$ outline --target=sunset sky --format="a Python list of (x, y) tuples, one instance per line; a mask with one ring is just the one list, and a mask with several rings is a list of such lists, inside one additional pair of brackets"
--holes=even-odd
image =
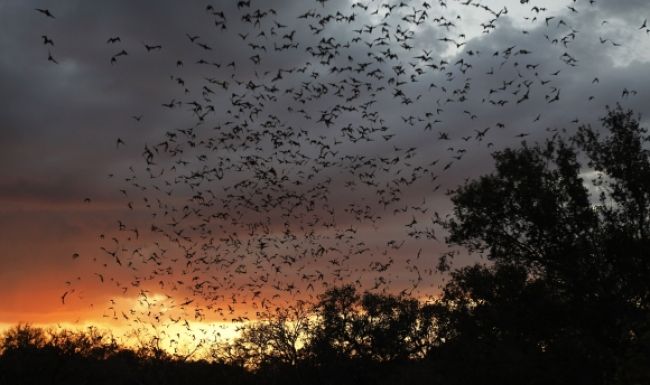
[[(226, 325), (239, 316), (255, 318), (256, 313), (317, 297), (325, 288), (350, 282), (362, 289), (407, 293), (422, 298), (436, 293), (445, 277), (434, 270), (439, 256), (448, 249), (431, 218), (451, 211), (447, 190), (491, 170), (490, 152), (525, 141), (539, 141), (564, 128), (570, 133), (582, 124), (596, 124), (609, 104), (642, 111), (650, 91), (650, 31), (643, 21), (650, 16), (650, 3), (645, 0), (546, 0), (452, 1), (412, 1), (404, 8), (387, 1), (269, 1), (193, 3), (174, 1), (0, 1), (0, 324), (102, 324), (126, 329), (140, 323), (189, 321), (198, 328), (214, 321)], [(458, 264), (471, 259), (461, 252)], [(54, 18), (35, 10), (48, 9)]]

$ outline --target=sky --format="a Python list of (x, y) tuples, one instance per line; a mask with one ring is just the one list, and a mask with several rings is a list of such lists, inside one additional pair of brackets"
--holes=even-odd
[[(0, 0), (0, 201), (0, 324), (101, 324), (124, 328), (147, 324), (222, 324), (259, 317), (264, 311), (314, 299), (330, 286), (351, 283), (362, 289), (426, 297), (438, 292), (446, 277), (434, 270), (438, 257), (450, 250), (431, 218), (451, 211), (447, 192), (465, 181), (492, 171), (491, 152), (525, 142), (541, 141), (557, 132), (571, 133), (582, 124), (595, 124), (616, 103), (643, 114), (650, 85), (650, 30), (645, 22), (650, 6), (645, 0), (459, 1), (269, 1), (192, 3), (173, 1), (46, 1)], [(475, 261), (461, 251), (457, 264)]]

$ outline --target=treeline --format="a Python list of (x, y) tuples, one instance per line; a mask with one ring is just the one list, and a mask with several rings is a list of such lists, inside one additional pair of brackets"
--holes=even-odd
[(265, 315), (258, 322), (245, 325), (238, 339), (215, 347), (209, 360), (190, 360), (168, 354), (154, 346), (132, 351), (100, 336), (65, 332), (47, 336), (40, 330), (22, 326), (3, 335), (0, 350), (0, 384), (364, 384), (568, 384), (612, 385), (650, 384), (650, 143), (650, 136), (632, 113), (616, 107), (602, 119), (603, 130), (581, 127), (573, 136), (562, 139), (559, 134), (542, 144), (495, 152), (495, 171), (456, 189), (451, 195), (455, 210), (449, 219), (434, 218), (449, 234), (446, 241), (483, 257), (483, 262), (452, 270), (448, 259), (440, 259), (438, 269), (450, 272), (440, 298), (432, 303), (422, 303), (412, 298), (357, 292), (353, 286), (336, 287), (323, 294), (315, 305), (302, 304)]
[(5, 332), (0, 339), (0, 384), (189, 384), (193, 383), (236, 384), (385, 384), (417, 383), (429, 380), (434, 373), (429, 354), (436, 344), (433, 306), (421, 304), (414, 299), (366, 293), (360, 296), (351, 285), (329, 290), (315, 306), (301, 303), (294, 307), (280, 310), (242, 328), (236, 339), (209, 347), (210, 357), (183, 357), (169, 353), (153, 343), (148, 346), (130, 347), (119, 344), (109, 333), (92, 328), (85, 331), (47, 330), (26, 325), (19, 325)]
[(0, 346), (0, 384), (35, 384), (98, 384), (133, 385), (144, 384), (252, 384), (252, 374), (236, 366), (219, 364), (214, 362), (182, 360), (171, 356), (154, 345), (137, 349), (122, 346), (109, 334), (93, 328), (86, 331), (46, 330), (25, 325), (18, 325), (3, 334)]
[[(522, 292), (519, 286), (526, 278), (513, 271), (502, 283), (511, 287), (489, 288), (490, 282), (484, 281), (486, 291), (503, 290), (500, 301), (470, 303), (457, 297), (460, 281), (449, 285), (440, 301), (423, 303), (409, 297), (357, 292), (353, 286), (333, 288), (322, 295), (316, 305), (299, 304), (294, 307), (279, 310), (241, 328), (239, 336), (233, 340), (209, 346), (210, 356), (190, 358), (169, 353), (153, 343), (135, 348), (121, 345), (108, 333), (91, 328), (86, 331), (46, 330), (21, 324), (4, 333), (0, 341), (0, 384), (399, 384), (646, 384), (650, 376), (650, 337), (646, 336), (622, 350), (610, 350), (607, 342), (584, 337), (584, 330), (554, 330), (555, 335), (565, 335), (563, 340), (544, 343), (541, 334), (557, 327), (558, 320), (542, 317), (552, 310), (540, 311), (539, 307), (551, 305)], [(489, 273), (473, 267), (463, 271), (478, 275)]]

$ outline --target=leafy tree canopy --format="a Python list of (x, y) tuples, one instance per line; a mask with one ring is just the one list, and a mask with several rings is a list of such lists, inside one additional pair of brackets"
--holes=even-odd
[(647, 340), (650, 298), (650, 245), (648, 241), (650, 204), (650, 152), (645, 148), (648, 134), (631, 111), (624, 111), (620, 106), (610, 110), (602, 120), (605, 133), (584, 125), (569, 139), (556, 136), (542, 144), (528, 145), (495, 153), (496, 171), (453, 190), (454, 217), (441, 223), (450, 232), (447, 241), (484, 255), (488, 262), (453, 270), (451, 282), (445, 287), (440, 311), (441, 337), (449, 349), (475, 362), (479, 369), (474, 380), (491, 378), (502, 383), (537, 383), (531, 377), (542, 383), (610, 383), (621, 375), (619, 366), (643, 339)]

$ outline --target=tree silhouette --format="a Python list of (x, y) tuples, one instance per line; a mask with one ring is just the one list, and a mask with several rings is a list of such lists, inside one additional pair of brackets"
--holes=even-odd
[(363, 351), (361, 339), (359, 332), (359, 322), (358, 303), (360, 298), (352, 284), (347, 286), (332, 288), (321, 295), (317, 308), (320, 319), (314, 333), (311, 350), (315, 353), (319, 360), (326, 361), (333, 361), (354, 356), (358, 357)]
[(435, 330), (434, 307), (430, 304), (423, 304), (412, 298), (366, 292), (360, 295), (353, 285), (332, 288), (321, 295), (314, 316), (315, 320), (307, 348), (310, 368), (314, 368), (313, 374), (321, 383), (366, 383), (370, 384), (419, 382), (427, 378), (414, 368), (423, 369), (423, 359), (435, 345)]
[(303, 347), (309, 340), (311, 332), (310, 307), (304, 302), (299, 302), (294, 306), (286, 308), (278, 308), (275, 313), (261, 313), (259, 320), (253, 323), (246, 324), (239, 328), (240, 336), (230, 343), (225, 345), (217, 354), (229, 358), (225, 361), (244, 367), (255, 368), (265, 365), (283, 365), (295, 367), (305, 354)]
[[(442, 222), (449, 232), (448, 241), (485, 256), (489, 262), (456, 270), (445, 289), (439, 314), (441, 327), (439, 337), (454, 363), (469, 360), (476, 369), (458, 377), (463, 383), (610, 383), (615, 380), (621, 360), (629, 350), (647, 342), (638, 337), (647, 333), (650, 286), (650, 246), (647, 239), (650, 207), (650, 156), (644, 146), (647, 142), (646, 132), (631, 113), (618, 107), (609, 111), (602, 123), (608, 133), (604, 137), (592, 127), (584, 126), (571, 138), (564, 140), (556, 136), (544, 144), (504, 150), (495, 154), (496, 171), (464, 185), (453, 192), (454, 218)], [(596, 175), (592, 184), (585, 175)]]
[(4, 333), (0, 341), (0, 384), (116, 384), (180, 384), (203, 383), (245, 384), (250, 383), (251, 375), (240, 368), (215, 362), (207, 362), (203, 360), (189, 361), (175, 358), (169, 355), (155, 354), (141, 348), (131, 348), (117, 344), (110, 335), (92, 328), (81, 331), (57, 330), (45, 330), (27, 325), (18, 325)]

